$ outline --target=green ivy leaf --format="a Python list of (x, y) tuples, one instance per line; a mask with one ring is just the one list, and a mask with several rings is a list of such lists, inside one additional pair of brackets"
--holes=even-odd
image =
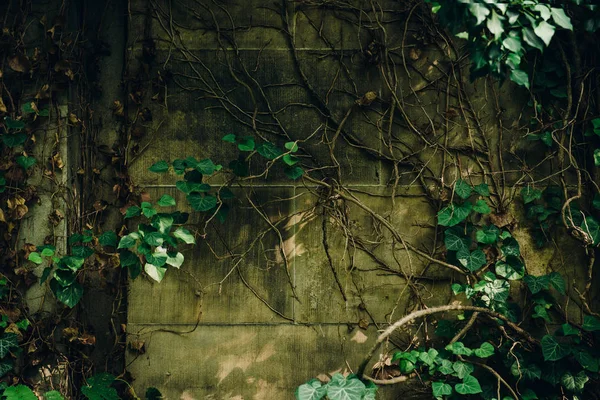
[(571, 353), (571, 347), (568, 345), (560, 342), (553, 336), (549, 335), (545, 335), (541, 341), (542, 353), (545, 361), (557, 361), (565, 357)]
[(130, 206), (126, 211), (125, 216), (124, 218), (126, 219), (134, 217), (141, 215), (141, 213), (142, 209), (140, 207), (136, 206)]
[(458, 205), (453, 203), (442, 209), (438, 214), (438, 224), (442, 226), (447, 226), (449, 227), (457, 225), (459, 223), (464, 221), (469, 215), (471, 213), (472, 207), (471, 203), (468, 202), (462, 205)]
[(504, 30), (501, 19), (500, 18), (497, 13), (493, 10), (491, 11), (491, 15), (487, 20), (486, 25), (488, 29), (494, 36), (495, 40), (497, 40), (501, 37)]
[(521, 41), (518, 37), (510, 36), (508, 37), (507, 37), (503, 40), (502, 45), (507, 49), (514, 53), (520, 53), (522, 50), (522, 45)]
[(485, 5), (481, 3), (476, 3), (474, 2), (469, 4), (469, 10), (472, 15), (476, 18), (476, 25), (480, 25), (483, 21), (485, 21), (487, 17), (490, 13), (490, 11)]
[(283, 154), (281, 150), (276, 146), (273, 144), (268, 142), (264, 142), (259, 145), (256, 149), (257, 152), (264, 157), (271, 160), (276, 158)]
[(477, 271), (487, 263), (486, 257), (482, 250), (477, 249), (472, 252), (462, 249), (464, 250), (458, 251), (456, 256), (461, 265), (467, 269), (472, 272)]
[(327, 387), (322, 385), (320, 381), (316, 379), (312, 379), (304, 384), (299, 386), (296, 390), (295, 395), (297, 400), (319, 400), (323, 398), (327, 393)]
[(455, 389), (457, 393), (466, 395), (467, 394), (476, 394), (482, 392), (479, 382), (476, 378), (471, 375), (467, 375), (463, 380), (463, 382), (455, 385)]
[(449, 351), (455, 355), (462, 355), (469, 356), (472, 354), (472, 350), (464, 346), (465, 345), (461, 342), (456, 342), (446, 346), (445, 349)]
[(439, 353), (436, 349), (431, 348), (426, 352), (421, 352), (419, 355), (419, 359), (424, 363), (429, 366), (433, 366), (435, 362), (435, 360)]
[(453, 367), (453, 363), (450, 361), (446, 359), (442, 359), (438, 369), (439, 372), (445, 375), (453, 374), (454, 372)]
[(22, 168), (26, 170), (35, 165), (37, 161), (36, 158), (32, 157), (23, 156), (19, 156), (16, 160), (17, 164), (21, 166)]
[(74, 272), (69, 270), (59, 269), (54, 272), (54, 277), (60, 286), (65, 287), (66, 287), (72, 284), (77, 278), (77, 274)]
[(158, 200), (157, 204), (162, 207), (176, 206), (176, 202), (175, 200), (172, 196), (165, 194)]
[(474, 191), (480, 195), (485, 197), (490, 196), (489, 186), (485, 183), (481, 183), (483, 184), (476, 185), (473, 189)]
[(183, 263), (185, 259), (183, 254), (179, 252), (176, 252), (175, 254), (171, 256), (170, 253), (167, 253), (167, 257), (166, 264), (167, 264), (176, 268), (180, 268), (180, 267)]
[(474, 350), (474, 355), (480, 358), (487, 358), (493, 355), (495, 351), (494, 347), (491, 343), (487, 342), (484, 342), (479, 348)]
[(525, 204), (528, 204), (536, 200), (541, 198), (542, 194), (541, 190), (534, 189), (530, 187), (523, 187), (521, 191), (521, 195), (523, 198)]
[(25, 127), (25, 123), (21, 120), (15, 120), (9, 117), (5, 117), (5, 124), (8, 129), (13, 130), (17, 130), (24, 129)]
[(103, 233), (98, 237), (99, 244), (103, 246), (107, 246), (116, 247), (118, 239), (116, 233), (113, 231), (107, 231)]
[(194, 237), (189, 231), (185, 229), (180, 227), (174, 233), (173, 231), (173, 236), (187, 244), (195, 244), (196, 242)]
[(593, 154), (594, 162), (595, 166), (600, 166), (600, 148), (598, 148), (594, 150)]
[(495, 268), (496, 274), (500, 276), (509, 280), (518, 280), (523, 278), (525, 273), (525, 268), (521, 261), (516, 257), (512, 256), (508, 256), (505, 261), (497, 261)]
[(158, 232), (151, 232), (149, 233), (144, 235), (144, 240), (148, 245), (153, 246), (160, 246), (163, 244), (164, 240), (162, 233)]
[(453, 363), (453, 369), (456, 374), (457, 374), (458, 378), (462, 379), (469, 375), (474, 371), (474, 367), (472, 364), (463, 362), (461, 361), (457, 361)]
[(519, 358), (519, 362), (514, 362), (511, 367), (510, 371), (513, 376), (530, 380), (540, 379), (542, 375), (542, 371), (538, 366), (534, 364), (530, 364)]
[(487, 214), (491, 213), (491, 210), (489, 206), (485, 200), (479, 199), (481, 200), (477, 200), (476, 204), (473, 206), (473, 210), (481, 214)]
[(150, 263), (146, 263), (144, 267), (145, 272), (149, 275), (148, 276), (157, 282), (160, 283), (164, 277), (167, 269), (165, 267), (157, 266), (153, 264)]
[(282, 158), (282, 159), (286, 165), (291, 166), (292, 166), (296, 164), (300, 161), (299, 160), (296, 156), (289, 154), (284, 154)]
[(575, 375), (570, 371), (568, 371), (562, 376), (561, 381), (562, 385), (569, 391), (578, 393), (582, 392), (584, 388), (586, 383), (588, 382), (589, 378), (584, 371), (580, 371)]
[(555, 27), (547, 22), (543, 21), (538, 24), (538, 26), (534, 28), (534, 32), (548, 47), (550, 43), (555, 32)]
[(208, 183), (202, 183), (182, 181), (176, 181), (176, 187), (185, 194), (189, 194), (193, 192), (206, 192), (210, 191), (211, 187)]
[(446, 248), (451, 251), (468, 250), (471, 243), (471, 239), (459, 233), (452, 229), (447, 229), (444, 233), (445, 236), (444, 241)]
[(44, 395), (45, 400), (65, 400), (63, 396), (58, 391), (54, 390), (52, 391), (46, 392)]
[(5, 398), (5, 400), (38, 400), (38, 398), (31, 389), (24, 385), (18, 385), (14, 386), (11, 386), (5, 389), (3, 395)]
[(587, 216), (583, 221), (581, 225), (582, 230), (587, 234), (588, 234), (593, 243), (593, 245), (597, 245), (600, 241), (600, 225), (595, 218), (591, 216)]
[(236, 135), (234, 134), (228, 134), (224, 136), (223, 135), (222, 141), (230, 143), (235, 143), (236, 141)]
[(327, 386), (327, 395), (330, 400), (352, 400), (361, 399), (365, 391), (366, 387), (362, 381), (355, 377), (349, 376), (348, 378), (344, 378), (341, 374), (337, 373), (332, 376), (332, 377)]
[(72, 255), (75, 256), (83, 258), (87, 258), (94, 254), (94, 250), (92, 248), (85, 246), (72, 246), (71, 251)]
[(437, 398), (441, 398), (443, 396), (447, 396), (452, 394), (452, 388), (450, 385), (443, 382), (433, 382), (432, 384), (432, 388), (433, 396)]
[(513, 69), (510, 73), (510, 79), (515, 83), (520, 86), (522, 86), (528, 89), (530, 89), (529, 77), (527, 73), (527, 72), (517, 69)]
[(532, 314), (532, 318), (541, 318), (545, 320), (546, 322), (550, 323), (551, 321), (549, 316), (547, 312), (547, 308), (543, 305), (542, 305), (537, 304), (534, 308), (534, 313)]
[(298, 147), (297, 142), (286, 142), (284, 146), (287, 150), (293, 153), (297, 152), (298, 151)]
[(28, 257), (28, 260), (34, 262), (34, 263), (39, 265), (40, 264), (44, 261), (43, 260), (41, 256), (38, 252), (31, 252)]
[(13, 148), (24, 144), (27, 139), (27, 135), (24, 133), (16, 133), (14, 134), (10, 134), (2, 135), (1, 137), (3, 144), (10, 148)]
[(7, 374), (9, 372), (14, 368), (14, 364), (12, 360), (4, 360), (0, 361), (0, 378)]
[(8, 333), (4, 332), (0, 337), (0, 359), (5, 357), (9, 354), (12, 349), (19, 349), (18, 342), (18, 338), (16, 334), (12, 333)]
[(522, 32), (523, 38), (526, 43), (532, 47), (536, 48), (542, 52), (544, 51), (544, 43), (536, 34), (533, 29), (529, 28), (530, 27), (526, 27), (522, 29)]
[(570, 19), (562, 8), (553, 8), (555, 7), (551, 8), (551, 13), (553, 21), (559, 26), (565, 29), (573, 31), (573, 26)]
[(126, 267), (135, 264), (135, 263), (139, 262), (139, 260), (138, 256), (134, 253), (128, 250), (120, 250), (119, 255), (120, 263), (121, 267)]
[(454, 187), (454, 191), (456, 195), (463, 199), (467, 199), (471, 194), (472, 193), (472, 189), (470, 185), (462, 179), (458, 179), (455, 184)]
[(251, 136), (246, 136), (238, 141), (238, 149), (241, 151), (246, 152), (250, 152), (255, 150), (255, 142), (253, 137)]
[(520, 247), (518, 243), (514, 238), (510, 237), (503, 240), (503, 244), (501, 248), (502, 252), (505, 256), (510, 256), (519, 257), (520, 255)]
[(588, 351), (584, 350), (578, 350), (573, 352), (574, 358), (580, 363), (581, 367), (589, 371), (597, 373), (599, 370), (599, 359), (592, 356)]
[(25, 319), (19, 321), (14, 324), (22, 331), (27, 331), (30, 325), (30, 321), (29, 320), (25, 318)]
[(550, 284), (557, 290), (560, 294), (565, 295), (566, 285), (564, 280), (560, 274), (556, 272), (551, 272), (548, 276)]
[(582, 326), (583, 330), (591, 332), (600, 331), (600, 321), (596, 317), (587, 315), (588, 316), (584, 316), (584, 322)]
[(492, 244), (497, 242), (500, 234), (500, 230), (494, 225), (490, 225), (476, 232), (476, 239), (479, 243), (486, 244)]
[(122, 237), (119, 242), (118, 249), (125, 249), (130, 248), (135, 245), (137, 240), (140, 236), (137, 232), (134, 232)]
[(72, 284), (67, 286), (63, 286), (55, 279), (50, 280), (50, 286), (56, 298), (61, 302), (66, 305), (70, 308), (73, 308), (80, 300), (83, 294), (83, 287), (79, 283), (75, 282)]
[(151, 203), (147, 202), (142, 202), (142, 212), (145, 217), (150, 218), (157, 214), (157, 210), (155, 209), (154, 208)]
[(580, 332), (580, 330), (567, 323), (566, 323), (561, 326), (562, 327), (563, 335), (568, 336), (579, 336)]
[(82, 257), (76, 256), (66, 256), (61, 258), (61, 263), (73, 271), (76, 271), (80, 269), (83, 265), (85, 261), (86, 260)]
[(303, 176), (304, 175), (304, 171), (301, 167), (295, 166), (293, 167), (286, 167), (284, 171), (285, 175), (290, 179), (292, 180), (296, 180)]
[(593, 208), (600, 210), (600, 196), (597, 192), (594, 196), (592, 204)]
[(177, 175), (181, 175), (185, 173), (186, 168), (186, 164), (185, 160), (179, 159), (175, 159), (172, 164), (174, 171)]
[(220, 170), (222, 166), (218, 165), (215, 165), (212, 160), (208, 159), (203, 159), (197, 163), (196, 167), (195, 167), (197, 171), (198, 171), (204, 175), (211, 175), (216, 171)]
[(162, 173), (167, 172), (169, 168), (169, 164), (165, 161), (161, 160), (149, 167), (149, 171), (156, 173)]
[(88, 379), (88, 385), (81, 388), (82, 394), (87, 397), (88, 400), (121, 400), (117, 393), (116, 389), (111, 387), (116, 378), (113, 375), (106, 373), (100, 373)]
[(186, 196), (189, 204), (194, 210), (203, 212), (211, 210), (217, 206), (217, 198), (211, 195), (204, 195), (196, 193), (193, 193)]
[(532, 275), (526, 275), (523, 280), (529, 288), (532, 294), (536, 294), (545, 289), (548, 289), (549, 283), (550, 285), (550, 280), (548, 276), (541, 276), (537, 277)]

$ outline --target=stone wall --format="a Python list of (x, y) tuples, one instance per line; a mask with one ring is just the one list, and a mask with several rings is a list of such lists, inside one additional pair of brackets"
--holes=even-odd
[[(147, 168), (157, 161), (188, 157), (209, 158), (225, 165), (238, 156), (235, 147), (220, 140), (225, 134), (250, 135), (275, 142), (300, 141), (302, 163), (312, 178), (345, 186), (349, 194), (391, 223), (406, 241), (428, 256), (443, 257), (443, 244), (436, 229), (435, 215), (459, 176), (474, 184), (487, 181), (494, 194), (491, 205), (499, 215), (522, 214), (515, 192), (556, 168), (542, 150), (525, 153), (533, 145), (524, 141), (526, 93), (509, 85), (482, 80), (471, 83), (460, 43), (452, 44), (432, 26), (429, 14), (414, 2), (345, 2), (233, 0), (224, 2), (131, 0), (128, 14), (127, 78), (130, 116), (139, 115), (131, 131), (134, 140), (129, 166), (133, 181), (155, 202), (164, 192), (176, 198), (182, 211), (189, 211), (183, 194), (175, 189), (176, 175), (153, 175)], [(224, 224), (192, 214), (202, 241), (185, 252), (186, 261), (180, 270), (170, 269), (161, 285), (142, 277), (130, 283), (127, 330), (129, 346), (127, 365), (139, 395), (149, 386), (157, 386), (168, 399), (291, 399), (296, 386), (310, 378), (338, 371), (354, 371), (383, 327), (415, 309), (454, 301), (449, 286), (454, 277), (448, 270), (409, 250), (367, 212), (355, 204), (328, 197), (320, 186), (305, 178), (292, 182), (274, 167), (267, 179), (244, 180), (232, 187), (237, 198)], [(582, 273), (564, 258), (579, 264), (580, 251), (563, 234), (558, 240), (571, 250), (565, 258), (557, 246), (537, 251), (526, 228), (512, 225), (530, 271), (540, 274), (555, 270), (569, 276), (572, 285)], [(405, 387), (381, 389), (381, 398), (407, 398)], [(414, 326), (421, 337), (429, 337), (432, 325)], [(409, 334), (399, 334), (388, 348), (405, 344)], [(378, 98), (371, 103), (362, 97), (373, 91)], [(264, 164), (253, 163), (253, 171), (264, 170)], [(209, 182), (215, 185), (225, 182), (221, 176)]]

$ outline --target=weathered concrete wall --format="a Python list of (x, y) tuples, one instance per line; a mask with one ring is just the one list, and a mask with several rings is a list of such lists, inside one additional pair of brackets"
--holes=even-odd
[[(453, 49), (440, 40), (410, 3), (388, 1), (380, 9), (365, 1), (350, 2), (345, 6), (319, 6), (309, 2), (271, 2), (243, 0), (220, 2), (131, 0), (129, 23), (128, 74), (132, 113), (147, 107), (152, 113), (152, 121), (138, 120), (133, 129), (135, 146), (129, 169), (134, 180), (156, 201), (164, 193), (174, 196), (185, 211), (185, 197), (175, 189), (176, 175), (156, 175), (147, 171), (154, 162), (192, 156), (226, 164), (238, 154), (220, 138), (229, 133), (266, 137), (280, 144), (290, 140), (302, 140), (303, 161), (318, 179), (341, 180), (356, 197), (393, 224), (406, 240), (425, 252), (440, 255), (441, 245), (434, 229), (437, 206), (427, 198), (443, 199), (448, 192), (434, 183), (441, 176), (449, 186), (460, 176), (476, 184), (485, 180), (508, 206), (512, 186), (540, 176), (552, 166), (541, 152), (527, 155), (527, 165), (523, 161), (522, 109), (527, 100), (525, 93), (506, 84), (500, 88), (484, 80), (471, 84)], [(445, 304), (453, 299), (449, 287), (452, 276), (445, 270), (406, 250), (366, 213), (352, 204), (329, 204), (310, 181), (289, 182), (280, 171), (272, 171), (269, 181), (255, 180), (234, 189), (239, 198), (225, 223), (211, 222), (197, 247), (186, 252), (182, 270), (170, 270), (160, 285), (142, 277), (130, 284), (127, 337), (133, 349), (143, 342), (145, 350), (128, 352), (128, 367), (139, 395), (149, 386), (157, 386), (168, 399), (292, 399), (295, 387), (313, 376), (356, 368), (376, 337), (377, 330), (418, 307)], [(538, 273), (569, 268), (554, 248), (535, 253), (527, 230), (517, 231), (529, 269)], [(384, 388), (380, 398), (406, 396), (404, 388)], [(355, 102), (372, 90), (379, 99), (362, 107)], [(323, 144), (337, 137), (334, 151)], [(568, 257), (577, 261), (577, 248)], [(509, 208), (519, 214), (515, 201)], [(406, 339), (399, 333), (397, 343)]]

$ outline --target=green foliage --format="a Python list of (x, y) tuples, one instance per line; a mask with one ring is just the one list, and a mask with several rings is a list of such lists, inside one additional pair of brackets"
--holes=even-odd
[(110, 374), (102, 373), (94, 376), (88, 380), (87, 386), (83, 386), (81, 389), (82, 394), (89, 400), (120, 400), (120, 399), (115, 388), (111, 387), (115, 380), (115, 377)]
[(353, 375), (346, 377), (336, 372), (332, 377), (330, 381), (325, 384), (316, 379), (312, 379), (306, 383), (298, 387), (295, 394), (297, 400), (317, 400), (325, 398), (326, 395), (328, 400), (366, 400), (375, 399), (375, 395), (377, 388), (371, 383), (366, 384)]
[(432, 4), (432, 9), (438, 16), (440, 22), (459, 37), (466, 40), (471, 50), (471, 76), (474, 78), (490, 74), (502, 80), (508, 79), (530, 90), (531, 84), (530, 74), (524, 61), (527, 54), (538, 51), (544, 52), (551, 43), (557, 30), (573, 30), (573, 25), (569, 16), (564, 9), (547, 2), (535, 0), (524, 2), (499, 3), (480, 0), (438, 0)]
[(15, 386), (11, 386), (5, 389), (3, 395), (5, 398), (5, 400), (38, 400), (37, 396), (33, 392), (31, 389), (24, 385), (17, 385)]

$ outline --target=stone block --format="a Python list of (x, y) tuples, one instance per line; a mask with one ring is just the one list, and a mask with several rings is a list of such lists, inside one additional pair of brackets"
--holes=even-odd
[[(380, 223), (374, 222), (368, 214), (353, 204), (339, 205), (349, 218), (342, 227), (339, 223), (340, 217), (328, 215), (326, 224), (330, 263), (323, 244), (323, 210), (320, 205), (315, 208), (316, 196), (312, 193), (299, 191), (296, 198), (296, 210), (300, 219), (296, 223), (295, 239), (296, 243), (295, 274), (300, 301), (295, 307), (296, 321), (331, 323), (337, 321), (357, 323), (362, 319), (368, 323), (385, 323), (414, 306), (415, 297), (404, 276), (425, 276), (412, 282), (412, 288), (421, 290), (427, 299), (433, 294), (444, 297), (448, 294), (447, 272), (435, 266), (427, 267), (425, 262), (413, 253), (409, 256), (399, 243), (394, 245), (391, 236)], [(424, 250), (433, 243), (433, 230), (417, 223), (432, 218), (432, 210), (422, 197), (397, 197), (395, 206), (382, 188), (362, 188), (354, 193), (361, 201), (390, 221), (405, 240)], [(352, 242), (364, 244), (366, 251), (353, 247)], [(415, 195), (418, 191), (414, 189), (411, 194)]]
[[(271, 325), (200, 326), (193, 330), (177, 326), (149, 327), (142, 325), (129, 324), (129, 341), (144, 341), (146, 349), (146, 354), (128, 353), (128, 369), (135, 379), (134, 386), (139, 396), (150, 386), (157, 387), (167, 399), (253, 399), (258, 400), (291, 399), (297, 386), (314, 377), (322, 377), (335, 372), (347, 372), (358, 367), (378, 334), (373, 328), (366, 331), (357, 329), (349, 330), (347, 325), (330, 325), (308, 326), (283, 324)], [(392, 398), (403, 389), (399, 387), (381, 388), (380, 398)], [(176, 334), (183, 331), (188, 333)]]

